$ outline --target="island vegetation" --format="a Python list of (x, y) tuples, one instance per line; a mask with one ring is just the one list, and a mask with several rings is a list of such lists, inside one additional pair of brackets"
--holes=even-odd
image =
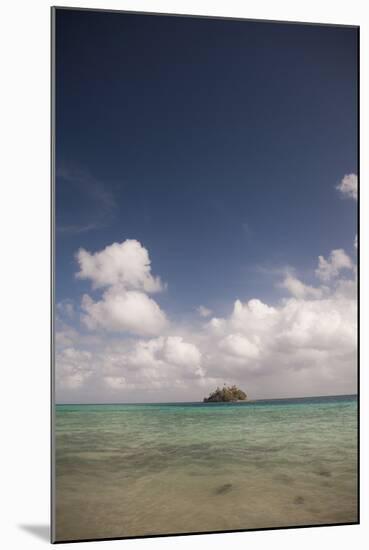
[(235, 385), (229, 386), (224, 385), (222, 389), (218, 387), (213, 392), (209, 394), (209, 396), (204, 398), (203, 401), (204, 403), (219, 402), (229, 402), (246, 401), (247, 397), (246, 393)]

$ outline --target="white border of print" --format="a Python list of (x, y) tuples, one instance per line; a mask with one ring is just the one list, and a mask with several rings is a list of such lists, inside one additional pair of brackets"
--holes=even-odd
[[(1, 76), (1, 135), (2, 167), (0, 212), (1, 228), (1, 303), (2, 339), (0, 361), (1, 367), (2, 473), (1, 490), (2, 519), (1, 540), (6, 549), (38, 548), (46, 545), (49, 519), (49, 377), (50, 227), (50, 168), (49, 164), (50, 82), (50, 2), (43, 0), (20, 0), (2, 5), (0, 36)], [(92, 1), (60, 2), (56, 5), (187, 14), (361, 25), (361, 242), (368, 243), (369, 216), (363, 216), (368, 206), (368, 104), (363, 98), (369, 97), (369, 20), (364, 1), (297, 0), (263, 0), (245, 2), (241, 0), (163, 0)], [(368, 425), (369, 408), (368, 339), (361, 338), (361, 451), (361, 525), (258, 532), (236, 533), (169, 538), (83, 543), (83, 548), (105, 548), (124, 544), (125, 548), (134, 550), (171, 548), (175, 544), (177, 549), (221, 548), (230, 544), (237, 550), (247, 545), (261, 550), (276, 546), (288, 550), (333, 547), (337, 550), (354, 547), (360, 550), (369, 536), (368, 475), (369, 454)], [(369, 247), (365, 244), (361, 248), (361, 334), (368, 326), (368, 263)]]

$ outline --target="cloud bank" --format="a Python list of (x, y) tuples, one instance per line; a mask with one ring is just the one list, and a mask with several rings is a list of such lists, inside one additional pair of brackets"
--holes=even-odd
[[(151, 295), (166, 288), (159, 278), (152, 275), (149, 253), (137, 240), (125, 240), (93, 253), (80, 249), (76, 256), (79, 269), (75, 277), (91, 282), (91, 292), (82, 296), (80, 307), (80, 326), (71, 326), (71, 319), (76, 316), (76, 307), (69, 302), (62, 303), (58, 309), (57, 351), (56, 356), (57, 400), (61, 402), (74, 401), (144, 401), (199, 400), (218, 384), (238, 383), (252, 398), (356, 393), (357, 307), (356, 263), (344, 249), (334, 249), (326, 256), (317, 256), (313, 278), (306, 282), (289, 268), (275, 283), (285, 294), (277, 303), (269, 304), (256, 297), (247, 301), (235, 299), (228, 315), (216, 317), (210, 308), (200, 305), (191, 319), (181, 323), (172, 322)], [(338, 189), (355, 200), (354, 179), (351, 174), (343, 179)]]

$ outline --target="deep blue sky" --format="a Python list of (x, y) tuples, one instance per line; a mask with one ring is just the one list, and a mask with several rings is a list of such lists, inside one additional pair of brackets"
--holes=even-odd
[(168, 283), (168, 290), (156, 299), (172, 317), (184, 315), (203, 303), (222, 315), (237, 297), (244, 301), (256, 297), (271, 303), (282, 295), (276, 287), (274, 270), (290, 264), (309, 282), (318, 254), (326, 255), (334, 248), (346, 248), (351, 254), (356, 228), (355, 211), (334, 189), (344, 175), (357, 171), (357, 30), (352, 28), (211, 19), (57, 10), (56, 31), (56, 227), (56, 281), (57, 301), (69, 298), (79, 301), (81, 293), (90, 286), (73, 278), (77, 268), (73, 255), (80, 246), (94, 252), (115, 241), (137, 238), (149, 251), (155, 273)]

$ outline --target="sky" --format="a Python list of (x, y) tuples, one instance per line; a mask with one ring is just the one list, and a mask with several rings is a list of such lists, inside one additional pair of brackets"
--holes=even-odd
[(56, 267), (56, 398), (58, 402), (120, 402), (199, 401), (218, 385), (236, 383), (253, 399), (278, 397), (356, 393), (357, 97), (357, 29), (352, 27), (277, 23), (58, 9), (56, 19), (56, 178), (55, 185)]

